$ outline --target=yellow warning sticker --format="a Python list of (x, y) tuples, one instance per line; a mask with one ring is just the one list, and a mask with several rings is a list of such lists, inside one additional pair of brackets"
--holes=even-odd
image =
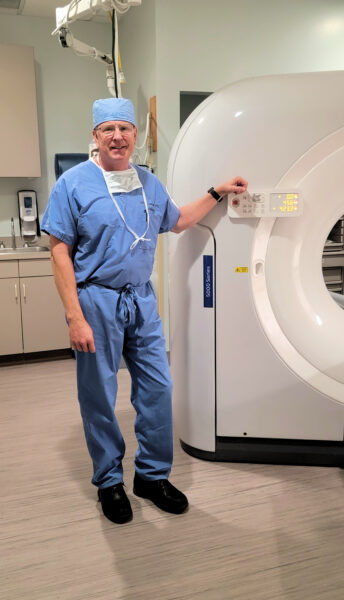
[(247, 273), (248, 271), (248, 267), (236, 267), (235, 270), (236, 273)]

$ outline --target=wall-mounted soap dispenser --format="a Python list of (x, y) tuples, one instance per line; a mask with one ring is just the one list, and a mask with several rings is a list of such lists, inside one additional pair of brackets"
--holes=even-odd
[(37, 198), (36, 192), (32, 190), (22, 190), (18, 192), (18, 204), (19, 212), (20, 234), (25, 242), (35, 242), (36, 237), (40, 235), (40, 227), (38, 215)]

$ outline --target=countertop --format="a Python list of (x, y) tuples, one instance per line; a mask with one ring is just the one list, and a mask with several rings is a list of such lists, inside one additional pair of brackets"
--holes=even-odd
[(39, 260), (44, 259), (50, 259), (50, 249), (42, 251), (36, 251), (29, 249), (31, 248), (25, 249), (18, 248), (12, 252), (2, 252), (3, 249), (0, 248), (0, 261), (19, 260), (35, 259)]

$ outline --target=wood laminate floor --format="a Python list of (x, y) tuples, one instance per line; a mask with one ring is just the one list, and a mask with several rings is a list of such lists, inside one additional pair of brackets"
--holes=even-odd
[(74, 360), (58, 361), (0, 368), (1, 401), (1, 430), (0, 449), (1, 471), (1, 572), (0, 595), (2, 600), (274, 600), (344, 600), (344, 497), (343, 493), (344, 471), (334, 468), (214, 463), (197, 460), (184, 453), (176, 440), (174, 466), (170, 480), (188, 495), (191, 507), (187, 514), (175, 516), (161, 512), (148, 501), (135, 497), (132, 492), (133, 462), (136, 445), (133, 429), (134, 413), (129, 400), (130, 381), (126, 370), (120, 370), (117, 413), (127, 444), (125, 463), (125, 481), (134, 512), (134, 521), (124, 525), (114, 525), (104, 518), (96, 498), (96, 490), (90, 483), (91, 465), (86, 448), (76, 396)]

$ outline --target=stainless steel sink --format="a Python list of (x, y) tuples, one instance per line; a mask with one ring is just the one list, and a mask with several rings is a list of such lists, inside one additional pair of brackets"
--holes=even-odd
[(31, 247), (26, 247), (18, 248), (12, 249), (14, 248), (0, 248), (0, 255), (3, 254), (11, 254), (30, 253), (45, 252), (49, 251), (49, 247), (39, 246), (35, 246)]

